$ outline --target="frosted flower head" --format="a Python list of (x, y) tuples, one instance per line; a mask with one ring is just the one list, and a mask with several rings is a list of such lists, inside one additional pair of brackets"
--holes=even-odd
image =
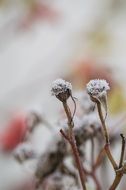
[(70, 96), (71, 95), (72, 87), (71, 83), (68, 82), (62, 79), (59, 79), (55, 80), (52, 84), (52, 90), (51, 88), (52, 95), (55, 95), (59, 100), (63, 102), (67, 100)]
[(102, 96), (102, 94), (106, 93), (108, 89), (109, 90), (110, 89), (109, 85), (106, 80), (94, 79), (96, 80), (90, 80), (88, 84), (87, 85), (87, 92), (90, 96), (94, 97), (98, 97), (97, 98), (101, 96)]

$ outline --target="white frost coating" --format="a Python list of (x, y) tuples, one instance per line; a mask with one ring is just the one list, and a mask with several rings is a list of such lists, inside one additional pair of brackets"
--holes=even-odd
[(59, 79), (55, 80), (52, 84), (52, 91), (51, 89), (52, 95), (58, 96), (56, 95), (60, 95), (58, 94), (63, 93), (67, 91), (68, 90), (72, 91), (70, 90), (72, 90), (72, 86), (71, 83), (68, 82), (62, 79)]
[(104, 92), (105, 94), (107, 90), (111, 90), (110, 89), (109, 85), (106, 80), (94, 79), (96, 80), (90, 80), (88, 84), (87, 85), (87, 91), (89, 95), (98, 97), (102, 95)]

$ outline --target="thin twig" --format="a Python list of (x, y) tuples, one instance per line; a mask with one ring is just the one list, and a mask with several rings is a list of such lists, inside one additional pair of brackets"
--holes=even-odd
[(110, 161), (112, 165), (114, 170), (116, 171), (118, 168), (118, 166), (115, 161), (110, 150), (110, 144), (106, 144), (104, 147), (106, 153), (108, 158)]
[(75, 136), (73, 130), (74, 125), (72, 115), (71, 117), (71, 112), (69, 106), (68, 108), (67, 102), (63, 102), (63, 106), (67, 116), (69, 129), (69, 136), (67, 137), (65, 133), (64, 134), (63, 130), (60, 130), (60, 131), (65, 139), (67, 139), (71, 146), (74, 157), (76, 163), (76, 167), (77, 166), (80, 178), (83, 189), (84, 190), (86, 190), (85, 179), (86, 179), (83, 169), (82, 161), (81, 163), (79, 152), (76, 144)]
[(105, 122), (102, 112), (101, 103), (97, 101), (97, 106), (100, 119), (104, 130), (104, 135), (106, 143), (107, 144), (109, 144), (109, 137), (105, 123)]
[(122, 144), (121, 153), (119, 165), (119, 169), (116, 171), (116, 175), (114, 181), (109, 190), (115, 190), (119, 184), (123, 176), (123, 171), (122, 166), (124, 158), (125, 146), (125, 138), (123, 134), (120, 134), (120, 135), (122, 139)]
[(95, 163), (93, 167), (94, 170), (98, 169), (97, 168), (101, 163), (103, 156), (104, 158), (105, 153), (105, 149), (103, 147), (100, 151)]
[(119, 168), (123, 167), (122, 166), (123, 161), (124, 157), (125, 147), (125, 138), (123, 134), (120, 134), (121, 138), (122, 138), (122, 142), (121, 155), (120, 157)]
[(69, 141), (69, 138), (61, 128), (60, 131), (60, 132), (65, 139)]
[(118, 167), (118, 166), (115, 161), (112, 155), (110, 148), (109, 136), (107, 130), (107, 129), (104, 118), (102, 113), (101, 104), (100, 102), (97, 102), (97, 106), (100, 119), (103, 127), (105, 139), (106, 143), (104, 148), (105, 148), (106, 153), (115, 171), (117, 169)]
[(101, 190), (102, 189), (100, 184), (95, 174), (96, 173), (92, 173), (92, 177), (96, 186), (96, 190)]
[(87, 169), (83, 168), (84, 171), (86, 175), (90, 177), (94, 180), (94, 184), (96, 185), (96, 190), (101, 190), (101, 186), (97, 178), (94, 170), (92, 168), (92, 171), (88, 171)]
[(97, 104), (99, 116), (104, 130), (105, 139), (106, 141), (105, 148), (104, 146), (107, 155), (113, 167), (116, 174), (115, 178), (113, 182), (113, 183), (109, 189), (110, 190), (115, 190), (119, 184), (123, 175), (123, 170), (121, 170), (123, 169), (119, 170), (122, 166), (124, 156), (125, 144), (125, 139), (123, 135), (121, 133), (122, 141), (122, 146), (120, 159), (119, 166), (117, 164), (114, 159), (112, 154), (110, 150), (109, 136), (107, 130), (107, 129), (104, 118), (103, 117), (101, 106), (101, 105), (98, 101)]
[(94, 140), (92, 136), (91, 139), (91, 163), (93, 169), (94, 161)]
[(124, 174), (118, 174), (120, 175), (116, 175), (113, 183), (109, 189), (110, 190), (115, 190), (119, 184), (123, 175)]
[(73, 120), (74, 116), (76, 112), (76, 103), (75, 99), (72, 95), (72, 92), (71, 94), (71, 98), (74, 104), (74, 109), (73, 114), (71, 119)]

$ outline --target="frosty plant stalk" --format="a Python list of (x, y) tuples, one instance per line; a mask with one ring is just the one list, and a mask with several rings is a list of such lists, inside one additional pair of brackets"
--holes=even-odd
[[(91, 80), (87, 85), (87, 92), (90, 96), (91, 100), (97, 104), (97, 107), (100, 120), (102, 124), (104, 137), (105, 137), (105, 145), (104, 149), (108, 158), (112, 165), (115, 172), (115, 178), (113, 183), (109, 189), (110, 190), (115, 190), (119, 184), (123, 175), (125, 172), (125, 168), (123, 163), (124, 159), (125, 143), (125, 138), (122, 133), (121, 135), (122, 141), (122, 145), (120, 157), (120, 161), (119, 164), (116, 163), (110, 149), (110, 143), (109, 136), (105, 121), (107, 114), (107, 91), (110, 90), (109, 84), (105, 81), (107, 80), (94, 79), (96, 80)], [(105, 118), (103, 115), (102, 106), (105, 110)]]
[[(87, 84), (86, 88), (91, 100), (97, 105), (98, 114), (102, 125), (101, 126), (103, 127), (100, 127), (102, 130), (105, 141), (105, 144), (101, 151), (96, 160), (96, 162), (94, 162), (94, 143), (92, 140), (92, 155), (91, 153), (92, 161), (92, 168), (91, 172), (87, 171), (84, 167), (80, 158), (80, 157), (75, 137), (74, 130), (73, 132), (74, 127), (74, 123), (73, 119), (76, 109), (76, 104), (74, 99), (72, 95), (72, 85), (68, 82), (62, 79), (58, 79), (53, 82), (52, 87), (52, 95), (54, 95), (62, 104), (67, 117), (68, 125), (68, 130), (65, 130), (61, 129), (60, 132), (70, 145), (72, 150), (77, 169), (78, 169), (79, 175), (83, 190), (86, 190), (86, 186), (85, 183), (87, 175), (90, 175), (95, 182), (96, 186), (97, 186), (97, 190), (101, 189), (99, 182), (95, 174), (96, 169), (101, 163), (103, 156), (106, 154), (112, 166), (115, 173), (115, 179), (114, 179), (112, 184), (109, 189), (110, 190), (115, 190), (118, 186), (124, 174), (126, 174), (126, 161), (124, 161), (125, 145), (125, 138), (123, 134), (119, 135), (121, 136), (121, 147), (120, 158), (119, 163), (116, 162), (110, 148), (110, 139), (108, 129), (106, 125), (106, 118), (108, 113), (107, 98), (107, 91), (110, 90), (109, 84), (108, 84), (106, 80), (102, 80), (98, 79), (92, 80)], [(75, 106), (74, 113), (72, 113), (70, 108), (68, 104), (68, 100), (70, 97), (73, 101)]]
[(76, 143), (75, 136), (73, 131), (74, 125), (73, 118), (74, 114), (72, 117), (71, 111), (68, 105), (67, 99), (68, 100), (69, 96), (70, 97), (74, 100), (72, 96), (72, 85), (68, 82), (62, 79), (58, 79), (54, 81), (52, 85), (52, 95), (56, 96), (62, 103), (67, 117), (68, 123), (68, 134), (67, 134), (61, 129), (60, 131), (63, 137), (68, 141), (71, 146), (74, 157), (79, 174), (81, 183), (82, 185), (83, 190), (86, 190), (85, 179), (85, 174), (83, 168), (82, 162), (81, 162), (78, 150)]

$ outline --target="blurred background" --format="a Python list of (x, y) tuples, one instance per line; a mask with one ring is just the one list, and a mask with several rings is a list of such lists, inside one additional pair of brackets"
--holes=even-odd
[[(60, 109), (59, 102), (52, 97), (50, 91), (52, 81), (58, 78), (63, 78), (72, 82), (74, 90), (80, 89), (84, 89), (86, 84), (90, 79), (97, 78), (103, 78), (110, 82), (111, 90), (109, 97), (109, 110), (112, 115), (116, 114), (118, 115), (125, 114), (126, 108), (126, 52), (126, 0), (120, 0), (47, 0), (0, 0), (0, 90), (0, 123), (2, 131), (15, 113), (22, 112), (26, 112), (32, 109), (41, 109), (45, 113), (47, 118), (53, 123), (57, 120), (57, 113)], [(10, 190), (10, 185), (14, 184), (16, 180), (20, 181), (28, 175), (10, 156), (0, 153), (0, 190)], [(48, 140), (49, 136), (42, 137), (38, 131), (31, 141), (39, 151), (44, 147), (44, 143)]]

